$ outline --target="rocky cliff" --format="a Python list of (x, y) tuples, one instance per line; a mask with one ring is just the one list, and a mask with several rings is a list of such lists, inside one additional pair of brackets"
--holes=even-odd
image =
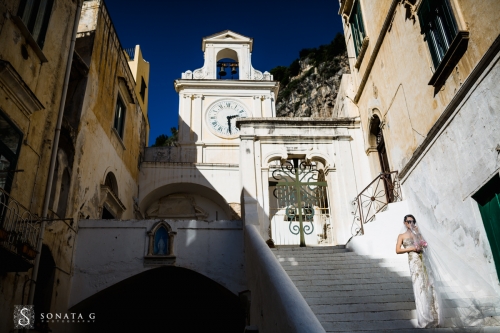
[(330, 44), (310, 49), (304, 49), (300, 51), (300, 58), (296, 60), (288, 67), (280, 66), (271, 70), (275, 80), (280, 81), (280, 91), (277, 98), (276, 108), (278, 117), (331, 117), (339, 87), (341, 78), (344, 73), (349, 73), (349, 67), (344, 39), (343, 35), (338, 34)]

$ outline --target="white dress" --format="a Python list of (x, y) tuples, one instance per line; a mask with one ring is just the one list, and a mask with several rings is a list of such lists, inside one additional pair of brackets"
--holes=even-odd
[[(408, 252), (408, 258), (409, 266), (412, 280), (415, 299), (417, 316), (419, 327), (423, 328), (436, 327), (438, 324), (438, 311), (435, 299), (434, 289), (430, 282), (422, 257), (422, 253)], [(410, 246), (414, 246), (414, 242), (412, 238), (403, 239), (403, 247), (406, 248)]]

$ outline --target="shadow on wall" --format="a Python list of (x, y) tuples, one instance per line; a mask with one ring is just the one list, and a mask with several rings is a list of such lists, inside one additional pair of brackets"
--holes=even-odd
[[(230, 220), (241, 220), (239, 203), (228, 203), (220, 194), (210, 187), (192, 183), (174, 183), (161, 186), (148, 193), (139, 205), (146, 218), (203, 220), (207, 221)], [(192, 178), (202, 179), (208, 182), (198, 170), (194, 169), (190, 171)]]
[(70, 327), (64, 326), (68, 331), (77, 332), (200, 332), (208, 331), (219, 332), (243, 332), (245, 322), (244, 313), (237, 296), (214, 281), (196, 272), (183, 268), (167, 266), (150, 270), (136, 275), (112, 286), (71, 307), (70, 312), (81, 313), (84, 318), (88, 318), (91, 313), (95, 313), (95, 322), (74, 324)]

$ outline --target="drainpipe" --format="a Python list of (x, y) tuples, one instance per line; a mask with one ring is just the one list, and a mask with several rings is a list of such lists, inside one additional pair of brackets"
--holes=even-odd
[(67, 64), (61, 98), (59, 111), (53, 142), (49, 172), (46, 188), (42, 214), (42, 219), (37, 247), (37, 253), (32, 273), (32, 277), (30, 285), (30, 290), (27, 304), (33, 304), (37, 278), (38, 274), (42, 247), (47, 215), (54, 174), (58, 147), (66, 99), (74, 51), (76, 40), (76, 36), (78, 29), (78, 25), (81, 13), (82, 5), (83, 0), (78, 0), (77, 8), (75, 16), (73, 29), (68, 56)]

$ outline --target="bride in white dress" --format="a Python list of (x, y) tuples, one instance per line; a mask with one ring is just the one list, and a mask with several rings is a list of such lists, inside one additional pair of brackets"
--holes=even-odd
[(415, 299), (418, 323), (419, 327), (426, 328), (438, 326), (438, 312), (436, 299), (434, 289), (429, 278), (422, 256), (423, 254), (423, 249), (427, 246), (426, 242), (422, 239), (417, 227), (416, 226), (416, 221), (413, 215), (406, 215), (404, 219), (404, 224), (407, 230), (398, 236), (396, 247), (396, 253), (400, 254), (404, 253), (408, 253), (409, 266), (412, 280)]

